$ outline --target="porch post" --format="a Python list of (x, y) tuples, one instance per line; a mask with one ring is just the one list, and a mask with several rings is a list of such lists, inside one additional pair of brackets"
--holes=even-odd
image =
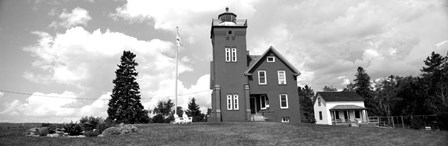
[(248, 84), (246, 84), (245, 86), (244, 84), (245, 92), (245, 103), (246, 115), (246, 119), (244, 120), (248, 121), (251, 121), (250, 117), (251, 118), (250, 102), (250, 88)]
[(216, 122), (220, 122), (222, 121), (221, 116), (221, 104), (220, 101), (221, 103), (220, 99), (221, 101), (220, 96), (221, 98), (220, 89), (220, 85), (215, 85), (215, 93), (216, 109)]

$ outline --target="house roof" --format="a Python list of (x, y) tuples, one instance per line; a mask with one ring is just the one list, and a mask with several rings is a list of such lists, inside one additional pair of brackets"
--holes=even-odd
[(335, 101), (364, 101), (364, 100), (360, 95), (355, 92), (317, 92), (316, 96), (317, 95), (320, 95), (324, 100), (328, 102)]
[(331, 110), (360, 110), (365, 109), (367, 108), (355, 105), (337, 105), (332, 108), (329, 109)]
[(267, 56), (268, 52), (272, 52), (278, 59), (284, 63), (285, 63), (286, 66), (292, 70), (294, 75), (297, 76), (299, 76), (301, 73), (290, 63), (277, 51), (271, 46), (259, 57), (257, 57), (256, 61), (250, 65), (250, 66), (246, 72), (245, 71), (245, 75), (251, 75), (251, 72), (256, 68), (254, 67), (263, 62), (261, 58), (265, 58), (263, 57)]

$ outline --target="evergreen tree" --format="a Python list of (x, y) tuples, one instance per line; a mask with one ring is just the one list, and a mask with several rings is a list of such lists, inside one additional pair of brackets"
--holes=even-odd
[(194, 98), (192, 98), (188, 105), (188, 110), (186, 112), (187, 115), (191, 117), (193, 117), (193, 122), (197, 122), (202, 121), (205, 115), (201, 113), (199, 105), (195, 103), (196, 99)]
[(314, 111), (313, 102), (312, 98), (314, 97), (314, 91), (307, 85), (306, 84), (303, 88), (299, 86), (298, 88), (299, 98), (301, 118), (301, 121), (307, 123), (315, 123)]
[(355, 92), (356, 90), (355, 89), (355, 85), (354, 84), (350, 82), (350, 83), (345, 86), (347, 87), (343, 89), (343, 92)]
[(360, 96), (364, 98), (365, 106), (368, 108), (369, 114), (374, 115), (378, 115), (377, 109), (377, 105), (374, 99), (373, 98), (373, 93), (371, 87), (370, 81), (370, 77), (365, 71), (362, 67), (358, 67), (357, 72), (355, 76), (354, 85), (356, 91)]
[(437, 53), (432, 52), (430, 56), (424, 61), (425, 67), (421, 68), (422, 76), (424, 83), (421, 85), (425, 86), (426, 98), (425, 104), (432, 113), (444, 112), (448, 112), (448, 72), (448, 55), (444, 57)]
[(112, 91), (111, 98), (108, 105), (109, 107), (107, 111), (108, 113), (108, 119), (116, 123), (141, 123), (149, 121), (148, 113), (140, 102), (140, 98), (139, 85), (136, 81), (136, 77), (139, 75), (135, 68), (138, 64), (134, 59), (136, 55), (129, 51), (124, 51), (121, 57), (121, 62), (118, 66), (118, 68), (115, 72), (117, 77), (112, 81), (115, 85)]

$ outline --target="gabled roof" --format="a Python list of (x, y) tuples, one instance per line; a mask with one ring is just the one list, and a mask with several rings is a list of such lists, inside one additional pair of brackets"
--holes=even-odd
[(263, 58), (265, 58), (267, 56), (268, 52), (271, 52), (281, 61), (289, 68), (294, 72), (292, 73), (296, 76), (299, 76), (301, 73), (290, 63), (277, 51), (271, 46), (267, 49), (260, 57), (259, 56), (255, 63), (251, 64), (247, 71), (246, 70), (245, 75), (251, 75), (251, 73), (257, 65), (263, 62), (262, 59)]
[(364, 101), (364, 100), (360, 95), (355, 92), (317, 92), (316, 96), (317, 95), (320, 95), (324, 100), (328, 102), (328, 101), (332, 102), (330, 101)]

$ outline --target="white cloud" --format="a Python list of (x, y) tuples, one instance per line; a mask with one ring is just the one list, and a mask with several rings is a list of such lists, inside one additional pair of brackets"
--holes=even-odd
[[(71, 13), (64, 9), (62, 13), (58, 17), (62, 20), (59, 22), (54, 21), (48, 26), (56, 28), (59, 26), (61, 26), (65, 28), (69, 28), (75, 26), (87, 26), (87, 23), (92, 19), (90, 16), (88, 11), (82, 8), (79, 7), (72, 9)], [(55, 15), (55, 9), (52, 9), (49, 13), (50, 17), (51, 16)]]
[(0, 92), (0, 97), (4, 96), (4, 93), (2, 92)]
[[(112, 32), (108, 30), (104, 32), (97, 30), (89, 32), (80, 27), (73, 27), (68, 29), (65, 33), (53, 35), (43, 32), (33, 32), (40, 37), (36, 44), (23, 49), (34, 56), (33, 68), (22, 75), (28, 80), (39, 83), (54, 84), (61, 84), (66, 85), (76, 91), (77, 97), (93, 99), (97, 101), (85, 100), (77, 100), (65, 104), (65, 106), (77, 109), (77, 113), (66, 114), (74, 116), (86, 116), (78, 114), (85, 114), (106, 117), (107, 104), (113, 85), (111, 81), (115, 78), (115, 71), (120, 60), (123, 50), (129, 50), (133, 52), (137, 55), (136, 60), (139, 65), (136, 69), (139, 73), (137, 80), (140, 85), (140, 89), (142, 97), (142, 102), (148, 110), (153, 104), (157, 102), (158, 98), (149, 99), (147, 98), (158, 97), (165, 95), (172, 97), (174, 89), (174, 53), (175, 47), (171, 42), (155, 39), (149, 41), (139, 40), (133, 37), (117, 32)], [(179, 90), (179, 94), (192, 93), (188, 91), (208, 90), (208, 77), (201, 77), (196, 85), (186, 88), (180, 81)], [(179, 74), (194, 70), (186, 64), (192, 60), (185, 57), (179, 63)], [(41, 108), (41, 116), (49, 115), (62, 114), (51, 112), (46, 108)], [(179, 99), (179, 105), (186, 105), (188, 99)], [(200, 106), (206, 106), (207, 101), (197, 101), (204, 104)], [(18, 113), (24, 114), (20, 109)]]
[(211, 12), (223, 12), (225, 7), (228, 6), (236, 10), (240, 13), (249, 12), (254, 12), (254, 8), (251, 4), (255, 2), (254, 0), (245, 1), (229, 0), (201, 0), (193, 1), (171, 0), (166, 0), (162, 1), (152, 0), (147, 1), (141, 0), (128, 0), (125, 5), (116, 9), (116, 13), (112, 15), (115, 18), (122, 18), (127, 19), (131, 21), (140, 21), (144, 19), (154, 19), (154, 27), (157, 29), (162, 29), (173, 30), (177, 26), (188, 26), (188, 28), (192, 28), (196, 20), (202, 19), (204, 18), (196, 18), (204, 13)]

